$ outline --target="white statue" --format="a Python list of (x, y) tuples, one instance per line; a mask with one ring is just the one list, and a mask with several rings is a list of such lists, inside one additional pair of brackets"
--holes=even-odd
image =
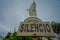
[(34, 0), (29, 9), (29, 16), (34, 16), (34, 18), (37, 14), (36, 13), (36, 4)]

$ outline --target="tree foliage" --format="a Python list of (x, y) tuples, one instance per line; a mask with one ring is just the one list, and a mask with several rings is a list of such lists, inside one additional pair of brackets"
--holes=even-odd
[(58, 34), (60, 33), (60, 23), (55, 22), (51, 22), (51, 26), (52, 26), (54, 32)]

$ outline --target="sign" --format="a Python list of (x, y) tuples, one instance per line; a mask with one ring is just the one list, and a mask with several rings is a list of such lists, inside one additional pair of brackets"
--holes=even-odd
[[(20, 25), (17, 33), (17, 36), (41, 36), (44, 37), (44, 36), (54, 36), (54, 32), (53, 32), (52, 28), (49, 22), (41, 22), (41, 21), (39, 21), (38, 19), (36, 20), (36, 18), (33, 18), (33, 19), (32, 18), (27, 19), (27, 21), (25, 20), (25, 21), (20, 23)], [(30, 20), (31, 19), (31, 20)], [(34, 21), (35, 20), (35, 21)]]
[(45, 32), (46, 34), (46, 32), (50, 33), (51, 32), (50, 25), (49, 24), (37, 23), (22, 23), (19, 30), (21, 31), (19, 32), (43, 32), (41, 33)]

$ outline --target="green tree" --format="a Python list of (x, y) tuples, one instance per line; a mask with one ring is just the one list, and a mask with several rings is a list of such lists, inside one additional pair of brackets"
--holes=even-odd
[(55, 22), (51, 22), (52, 27), (54, 32), (58, 34), (60, 33), (60, 23)]

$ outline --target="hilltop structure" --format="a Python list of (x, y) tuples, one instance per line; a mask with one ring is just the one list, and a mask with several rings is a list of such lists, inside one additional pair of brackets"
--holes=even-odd
[[(54, 33), (51, 26), (49, 22), (44, 22), (40, 19), (37, 17), (36, 6), (36, 4), (34, 0), (33, 2), (28, 10), (29, 10), (29, 16), (31, 16), (27, 18), (22, 22), (21, 22), (18, 29), (17, 36), (25, 36), (38, 37), (48, 37), (46, 36), (50, 37), (54, 37)], [(36, 40), (38, 39), (34, 39), (32, 40)]]

